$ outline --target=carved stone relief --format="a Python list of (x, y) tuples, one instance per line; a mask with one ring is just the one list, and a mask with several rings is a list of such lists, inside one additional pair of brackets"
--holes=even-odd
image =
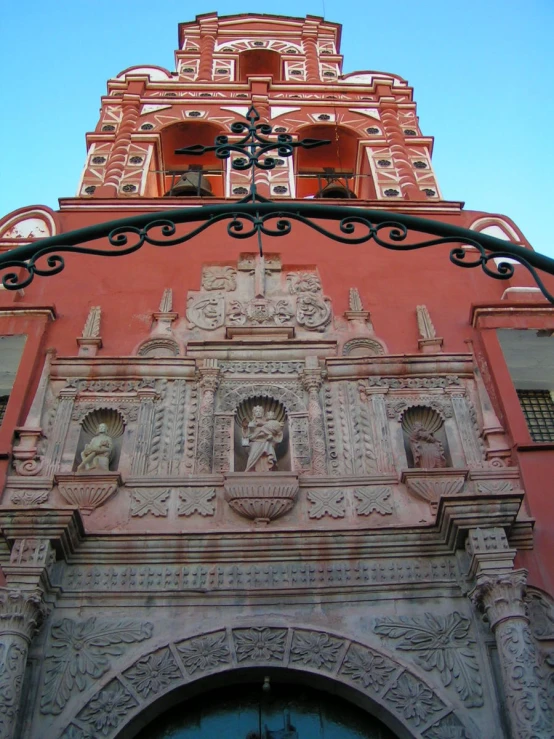
[(331, 301), (322, 294), (321, 282), (315, 271), (283, 274), (279, 255), (242, 254), (236, 268), (230, 265), (204, 267), (201, 291), (191, 291), (188, 296), (187, 315), (190, 327), (213, 331), (226, 325), (230, 331), (233, 327), (292, 327), (296, 325), (308, 331), (323, 331), (330, 323), (332, 314)]
[(187, 304), (187, 308), (186, 315), (191, 327), (198, 327), (205, 330), (213, 330), (223, 326), (225, 318), (225, 303), (223, 295), (212, 295), (208, 297), (189, 297)]
[(236, 275), (237, 275), (236, 269), (230, 266), (209, 266), (203, 268), (202, 283), (202, 289), (210, 291), (220, 290), (223, 291), (235, 291), (237, 287)]
[(405, 617), (376, 619), (374, 629), (375, 633), (390, 640), (396, 649), (412, 655), (417, 665), (429, 672), (437, 671), (445, 687), (453, 686), (467, 708), (483, 706), (483, 691), (475, 647), (475, 642), (469, 635), (471, 621), (455, 610), (453, 613), (443, 616), (427, 613), (420, 618)]
[[(95, 735), (113, 735), (139, 711), (143, 711), (151, 702), (188, 681), (226, 670), (249, 666), (269, 667), (289, 664), (298, 670), (307, 670), (327, 676), (334, 674), (337, 681), (353, 686), (367, 695), (386, 711), (390, 711), (405, 730), (436, 739), (469, 739), (471, 734), (446, 701), (428, 684), (415, 674), (376, 648), (351, 641), (335, 634), (317, 630), (268, 625), (250, 625), (228, 630), (222, 629), (190, 637), (174, 644), (162, 645), (152, 652), (143, 655), (122, 673), (96, 692), (65, 731), (64, 737), (80, 736), (69, 731), (84, 726)], [(133, 694), (125, 687), (124, 682), (133, 689)]]
[[(123, 655), (127, 645), (148, 639), (152, 636), (153, 628), (152, 624), (127, 620), (113, 621), (101, 621), (93, 617), (83, 621), (79, 621), (66, 618), (53, 624), (50, 637), (50, 646), (45, 658), (45, 671), (40, 709), (43, 714), (60, 714), (75, 691), (82, 692), (94, 680), (106, 673), (112, 666), (111, 658)], [(89, 708), (91, 717), (96, 713), (96, 709)], [(93, 700), (102, 702), (99, 697)]]

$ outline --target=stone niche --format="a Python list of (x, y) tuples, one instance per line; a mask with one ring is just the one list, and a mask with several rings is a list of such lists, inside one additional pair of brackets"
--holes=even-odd
[(407, 409), (403, 414), (401, 423), (403, 434), (405, 450), (409, 468), (432, 469), (440, 469), (451, 467), (452, 463), (443, 421), (439, 414), (433, 409), (426, 406), (416, 406)]
[(278, 471), (282, 472), (291, 470), (291, 461), (288, 418), (283, 405), (273, 398), (254, 397), (244, 400), (238, 407), (235, 415), (234, 432), (234, 472), (267, 472)]
[(123, 418), (117, 410), (109, 408), (98, 408), (87, 414), (83, 419), (73, 467), (73, 471), (78, 474), (102, 473), (117, 470), (121, 451), (121, 441), (125, 426)]

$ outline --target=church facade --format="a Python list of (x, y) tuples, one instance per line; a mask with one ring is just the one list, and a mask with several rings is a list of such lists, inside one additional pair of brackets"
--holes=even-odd
[[(433, 140), (420, 130), (411, 86), (396, 74), (368, 71), (343, 74), (339, 26), (317, 17), (209, 14), (180, 25), (175, 73), (155, 66), (130, 67), (108, 81), (97, 127), (87, 135), (87, 157), (75, 197), (62, 198), (57, 212), (43, 206), (27, 206), (0, 219), (0, 252), (124, 217), (151, 216), (149, 242), (125, 256), (67, 255), (62, 273), (36, 278), (14, 291), (0, 290), (0, 565), (0, 738), (61, 739), (215, 736), (284, 739), (327, 736), (418, 739), (554, 738), (554, 509), (550, 501), (554, 471), (554, 309), (520, 265), (506, 281), (452, 265), (445, 245), (398, 253), (390, 224), (377, 225), (373, 243), (337, 243), (329, 233), (350, 233), (348, 221), (315, 229), (298, 217), (289, 229), (278, 217), (256, 232), (237, 204), (255, 189), (260, 201), (317, 203), (414, 216), (496, 237), (531, 250), (519, 227), (504, 215), (471, 211), (443, 198), (432, 165)], [(237, 214), (230, 223), (213, 220), (188, 242), (161, 248), (188, 227), (156, 222), (156, 213), (235, 203)], [(271, 168), (252, 168), (237, 147), (250, 120), (272, 142), (327, 141), (274, 154)], [(137, 229), (110, 234), (109, 252), (143, 237)], [(220, 159), (212, 144), (222, 135), (237, 146)], [(201, 157), (189, 147), (209, 147)]]

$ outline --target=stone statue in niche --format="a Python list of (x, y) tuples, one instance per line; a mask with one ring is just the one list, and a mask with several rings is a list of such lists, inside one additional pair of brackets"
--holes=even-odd
[(245, 471), (266, 472), (275, 470), (277, 463), (276, 445), (282, 441), (284, 424), (275, 418), (275, 413), (271, 411), (264, 412), (264, 408), (258, 405), (254, 407), (252, 420), (243, 426), (243, 445), (249, 447), (249, 453)]
[(443, 447), (441, 443), (430, 430), (425, 427), (422, 423), (416, 422), (413, 426), (409, 438), (410, 446), (413, 456), (415, 466), (424, 469), (434, 469), (447, 467), (447, 463)]
[(96, 434), (84, 448), (81, 454), (81, 462), (77, 468), (77, 472), (83, 472), (92, 470), (109, 471), (110, 459), (113, 449), (113, 441), (108, 433), (108, 426), (104, 423), (100, 423)]

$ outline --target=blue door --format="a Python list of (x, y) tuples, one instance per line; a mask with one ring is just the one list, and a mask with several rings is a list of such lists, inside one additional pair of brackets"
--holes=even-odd
[(263, 692), (260, 684), (233, 685), (206, 693), (184, 702), (158, 717), (139, 734), (136, 739), (397, 739), (395, 735), (379, 721), (350, 703), (330, 694), (299, 685), (271, 684), (270, 692)]

